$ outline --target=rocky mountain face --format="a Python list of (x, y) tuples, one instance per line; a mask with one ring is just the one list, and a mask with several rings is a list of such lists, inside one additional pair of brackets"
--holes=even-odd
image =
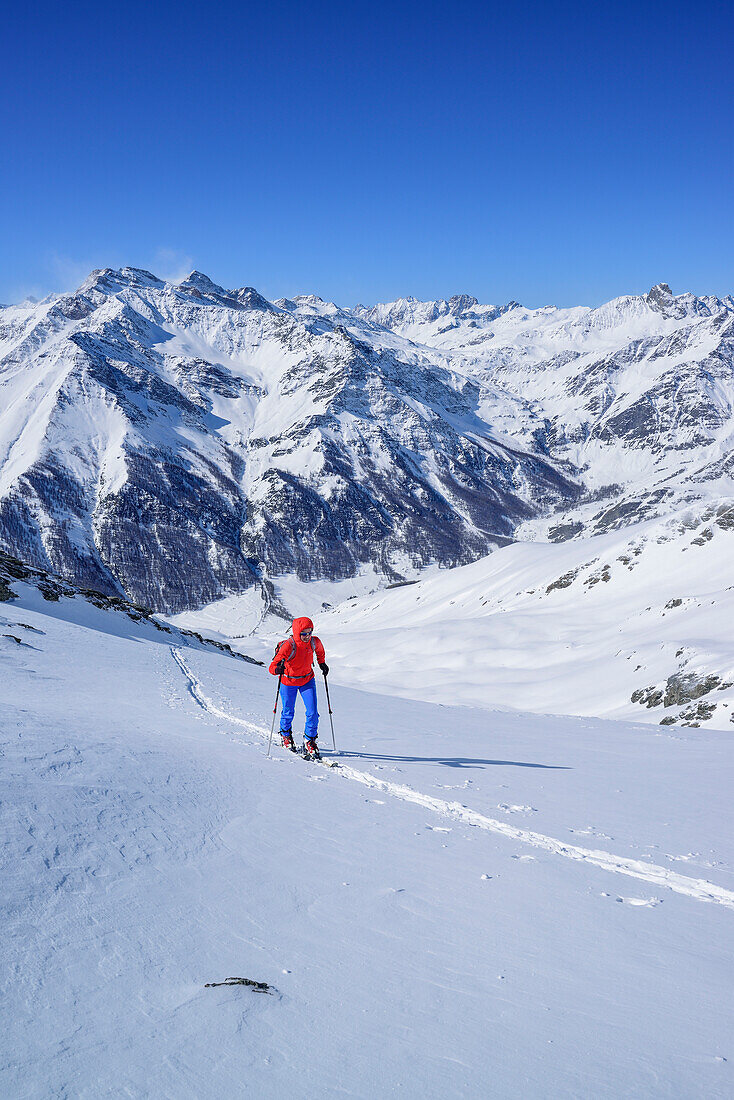
[(644, 297), (620, 298), (598, 309), (526, 309), (516, 303), (484, 307), (466, 294), (427, 304), (414, 299), (346, 310), (312, 296), (269, 302), (252, 288), (226, 290), (196, 271), (180, 284), (169, 284), (142, 270), (95, 271), (76, 293), (0, 309), (0, 546), (30, 564), (107, 594), (123, 594), (140, 604), (173, 614), (257, 586), (270, 602), (273, 577), (342, 580), (370, 567), (389, 583), (415, 577), (428, 565), (449, 567), (473, 561), (516, 537), (561, 539), (598, 531), (686, 502), (730, 494), (734, 343), (734, 301), (672, 294), (663, 283)]
[(269, 303), (251, 288), (227, 291), (196, 271), (181, 284), (167, 284), (146, 271), (95, 271), (76, 293), (3, 309), (0, 315), (0, 545), (29, 563), (105, 593), (123, 593), (142, 605), (173, 613), (258, 585), (267, 600), (271, 577), (293, 573), (304, 579), (350, 577), (366, 565), (392, 581), (413, 575), (429, 564), (451, 566), (474, 560), (511, 538), (519, 523), (575, 499), (581, 490), (573, 471), (560, 468), (550, 456), (494, 434), (480, 409), (501, 399), (491, 385), (452, 370), (448, 362), (351, 313), (309, 298)]
[(526, 524), (518, 536), (562, 539), (599, 533), (700, 501), (731, 497), (734, 466), (734, 299), (672, 294), (667, 284), (657, 285), (647, 295), (622, 297), (595, 309), (526, 309), (514, 302), (505, 307), (482, 306), (462, 296), (438, 303), (421, 303), (411, 299), (356, 311), (366, 319), (382, 323), (414, 343), (431, 347), (464, 376), (509, 395), (508, 406), (482, 404), (479, 410), (496, 433), (508, 433), (522, 445), (566, 465), (583, 484), (585, 490), (559, 514)]

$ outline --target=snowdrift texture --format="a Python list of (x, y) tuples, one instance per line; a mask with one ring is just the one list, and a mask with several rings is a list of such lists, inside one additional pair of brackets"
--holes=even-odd
[[(273, 681), (264, 670), (129, 614), (46, 588), (48, 577), (8, 578), (16, 599), (0, 605), (0, 828), (3, 880), (0, 920), (3, 1026), (0, 1030), (0, 1091), (3, 1096), (277, 1097), (490, 1097), (704, 1097), (721, 1100), (732, 1095), (734, 861), (730, 735), (713, 730), (659, 729), (593, 719), (556, 719), (413, 702), (333, 686), (340, 769), (325, 769), (279, 751), (265, 758)], [(234, 976), (268, 986), (226, 984)]]

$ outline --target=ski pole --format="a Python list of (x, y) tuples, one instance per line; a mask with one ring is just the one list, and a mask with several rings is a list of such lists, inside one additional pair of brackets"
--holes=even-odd
[(273, 710), (273, 717), (271, 726), (270, 737), (268, 746), (267, 755), (269, 757), (271, 749), (273, 735), (280, 689), (283, 673), (281, 673), (279, 677), (278, 683), (276, 691), (275, 702)]
[(335, 738), (334, 734), (333, 715), (332, 708), (331, 708), (329, 692), (327, 676), (324, 673), (324, 680), (331, 727), (333, 746), (335, 753), (336, 751)]

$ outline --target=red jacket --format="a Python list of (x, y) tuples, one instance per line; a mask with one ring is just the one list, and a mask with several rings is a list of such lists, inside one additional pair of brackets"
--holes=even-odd
[(319, 664), (325, 662), (325, 651), (320, 639), (312, 634), (310, 638), (303, 641), (300, 637), (300, 632), (307, 629), (313, 630), (313, 622), (308, 617), (300, 617), (293, 620), (292, 627), (292, 636), (280, 643), (269, 667), (269, 672), (274, 675), (278, 675), (275, 667), (281, 659), (285, 659), (285, 672), (281, 683), (287, 686), (303, 686), (314, 677), (313, 664), (314, 653)]

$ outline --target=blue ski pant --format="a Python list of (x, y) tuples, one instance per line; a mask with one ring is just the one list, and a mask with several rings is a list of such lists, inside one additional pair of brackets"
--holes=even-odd
[(282, 706), (280, 721), (280, 732), (290, 732), (294, 715), (297, 696), (300, 693), (304, 703), (306, 712), (306, 720), (304, 734), (306, 738), (317, 738), (319, 716), (317, 708), (316, 681), (314, 676), (306, 685), (292, 686), (281, 684), (280, 691)]

